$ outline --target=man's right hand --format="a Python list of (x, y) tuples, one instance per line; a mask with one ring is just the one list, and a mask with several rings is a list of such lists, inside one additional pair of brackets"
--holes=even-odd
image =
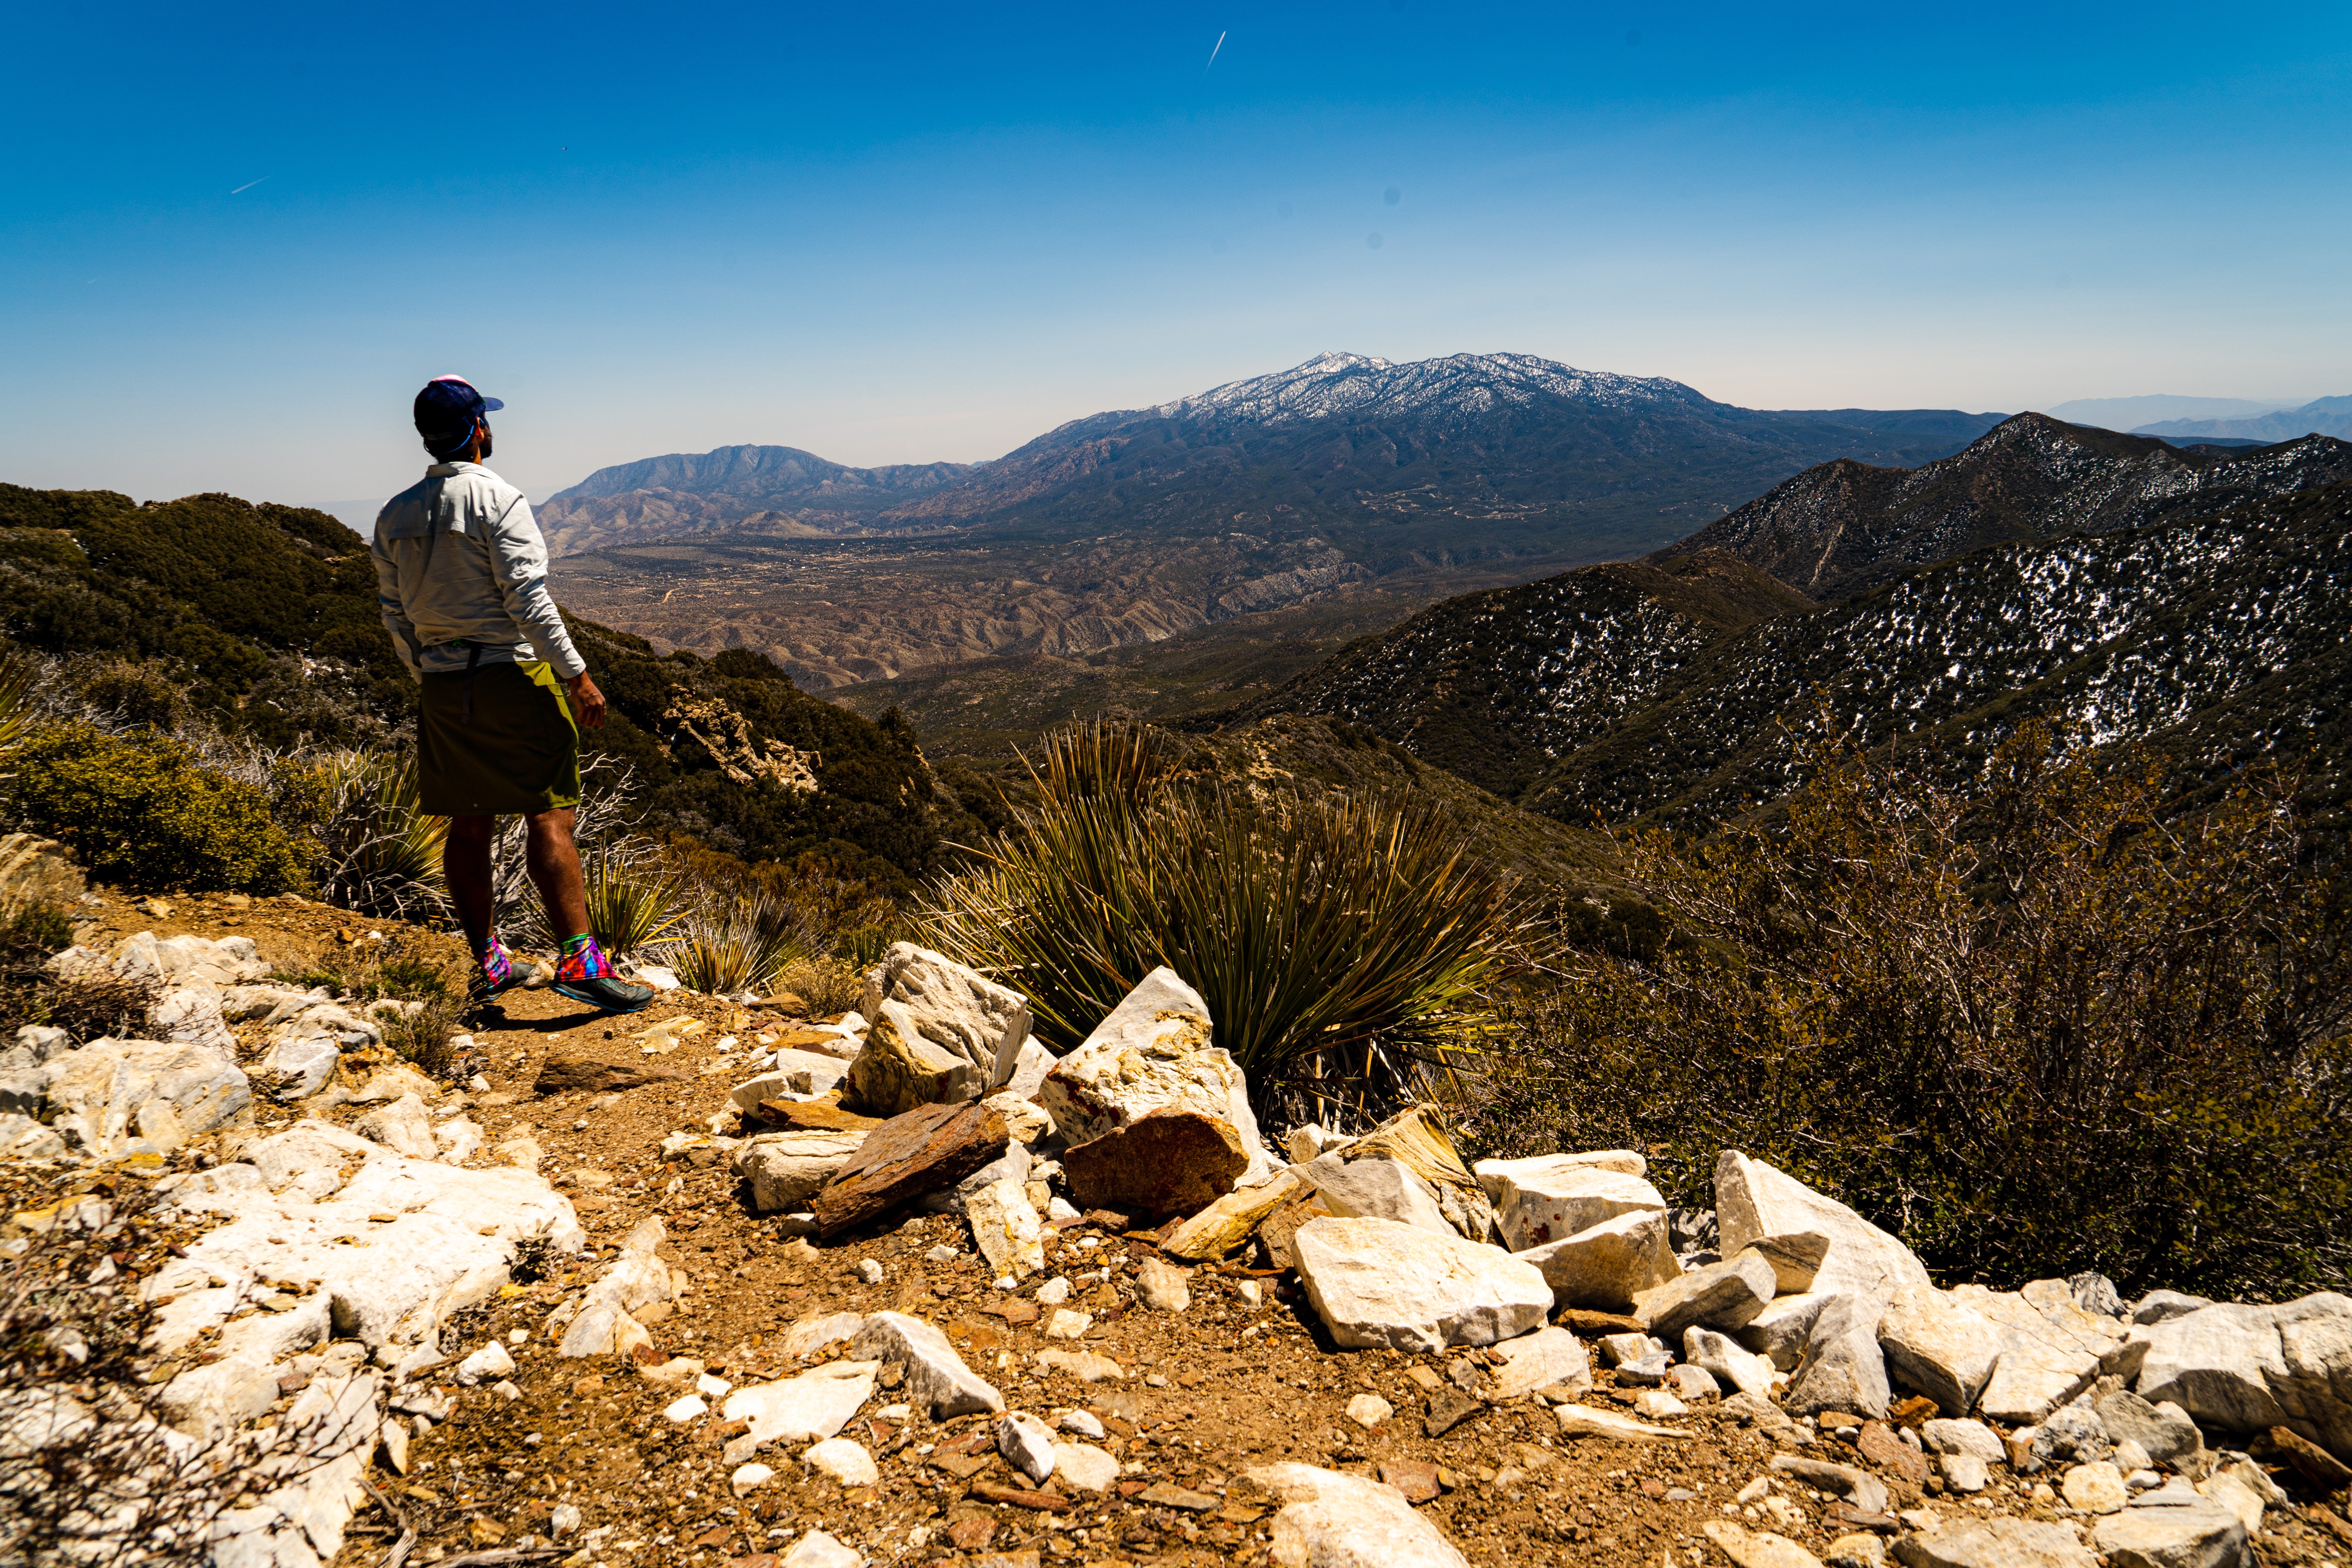
[(583, 728), (593, 730), (603, 727), (606, 713), (606, 700), (589, 674), (583, 671), (564, 682), (569, 702), (576, 721)]

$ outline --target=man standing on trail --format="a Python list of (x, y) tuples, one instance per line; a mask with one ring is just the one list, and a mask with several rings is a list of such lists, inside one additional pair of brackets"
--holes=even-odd
[(493, 928), (491, 852), (498, 814), (520, 814), (528, 820), (528, 873), (544, 900), (550, 929), (562, 937), (553, 989), (613, 1013), (637, 1012), (652, 999), (651, 988), (619, 979), (588, 928), (583, 876), (572, 834), (580, 787), (576, 716), (591, 729), (602, 727), (607, 704), (577, 653), (548, 590), (546, 544), (523, 495), (482, 464), (493, 448), (486, 414), (504, 405), (453, 374), (429, 382), (414, 401), (414, 424), (434, 461), (422, 482), (392, 500), (378, 515), (372, 549), (383, 618), (402, 660), (423, 686), (417, 740), (422, 810), (451, 818), (443, 859), (450, 894), (478, 965), (468, 1001), (484, 1003), (520, 980)]

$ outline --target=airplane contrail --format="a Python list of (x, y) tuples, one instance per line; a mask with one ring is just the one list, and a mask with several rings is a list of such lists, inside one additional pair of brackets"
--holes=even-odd
[(232, 190), (229, 194), (233, 195), (239, 194), (265, 181), (271, 176), (263, 176)]
[(1204, 73), (1213, 64), (1227, 35), (1227, 31), (1221, 31), (1220, 36), (1204, 68)]

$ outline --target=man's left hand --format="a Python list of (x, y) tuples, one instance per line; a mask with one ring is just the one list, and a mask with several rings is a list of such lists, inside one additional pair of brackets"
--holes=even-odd
[(584, 671), (565, 682), (568, 700), (575, 719), (582, 727), (593, 730), (603, 727), (606, 713), (606, 700), (589, 674)]

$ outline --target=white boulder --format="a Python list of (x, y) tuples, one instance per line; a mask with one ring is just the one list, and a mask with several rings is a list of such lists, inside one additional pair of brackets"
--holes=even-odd
[(881, 1364), (878, 1361), (855, 1360), (829, 1363), (791, 1378), (735, 1389), (727, 1395), (719, 1410), (724, 1420), (748, 1423), (741, 1457), (772, 1444), (791, 1445), (821, 1441), (834, 1437), (871, 1396)]
[(1982, 1316), (1932, 1287), (1907, 1286), (1895, 1292), (1876, 1330), (1890, 1377), (1897, 1384), (1933, 1399), (1942, 1412), (1953, 1416), (1966, 1415), (1992, 1377), (2002, 1351), (2001, 1332)]
[(1150, 1110), (1171, 1107), (1222, 1120), (1234, 1128), (1250, 1163), (1236, 1184), (1255, 1187), (1272, 1173), (1247, 1096), (1245, 1075), (1226, 1051), (1212, 1044), (1212, 1024), (1203, 1000), (1164, 966), (1149, 974), (1076, 1048), (1060, 1060), (1042, 1081), (1037, 1095), (1067, 1143), (1076, 1146), (1130, 1124)]
[(906, 1023), (919, 1037), (971, 1065), (975, 1083), (983, 1092), (1011, 1079), (1021, 1047), (1029, 1038), (1031, 1017), (1026, 997), (935, 952), (903, 942), (893, 944), (868, 974), (857, 1011), (868, 1019), (882, 1019), (884, 1005), (895, 1003), (904, 1006)]
[(1337, 1342), (1351, 1348), (1391, 1348), (1433, 1353), (1450, 1345), (1487, 1345), (1508, 1340), (1545, 1323), (1553, 1296), (1539, 1269), (1496, 1248), (1392, 1221), (1331, 1217), (1314, 1219), (1298, 1228), (1294, 1238), (1298, 1275), (1316, 1310)]
[(86, 1157), (104, 1159), (138, 1152), (138, 1143), (165, 1153), (186, 1140), (227, 1125), (250, 1106), (250, 1092), (245, 1073), (206, 1047), (164, 1042), (101, 1038), (48, 1059), (30, 1072), (38, 1075), (48, 1125)]
[(1284, 1504), (1269, 1522), (1274, 1562), (1316, 1568), (1468, 1568), (1467, 1560), (1394, 1489), (1373, 1480), (1297, 1463), (1283, 1463), (1249, 1469), (1244, 1477)]
[(1861, 1301), (1882, 1305), (1904, 1286), (1928, 1287), (1933, 1283), (1924, 1265), (1900, 1241), (1841, 1204), (1816, 1192), (1764, 1162), (1752, 1160), (1735, 1149), (1721, 1152), (1714, 1173), (1720, 1253), (1727, 1258), (1767, 1238), (1811, 1232), (1827, 1237), (1831, 1246), (1810, 1288), (1815, 1292), (1849, 1294)]
[(1671, 1248), (1668, 1217), (1663, 1210), (1626, 1212), (1563, 1239), (1520, 1251), (1516, 1255), (1538, 1268), (1554, 1289), (1555, 1305), (1621, 1312), (1629, 1310), (1637, 1296), (1675, 1281), (1683, 1271)]
[(2136, 1384), (2138, 1396), (2152, 1404), (2175, 1403), (2200, 1425), (2241, 1432), (2284, 1426), (2345, 1461), (2352, 1463), (2352, 1297), (2325, 1292), (2273, 1306), (2217, 1305), (2130, 1331), (2133, 1341), (2146, 1345)]

